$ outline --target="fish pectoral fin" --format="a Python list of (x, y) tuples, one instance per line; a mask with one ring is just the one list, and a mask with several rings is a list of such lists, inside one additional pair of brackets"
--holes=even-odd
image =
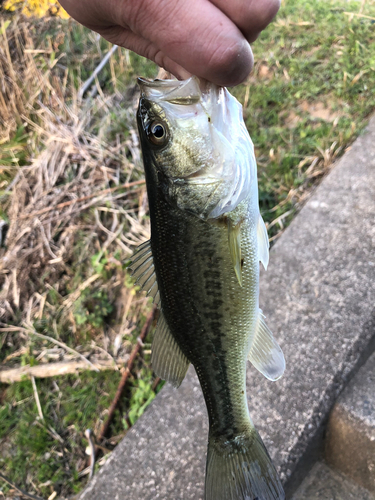
[(270, 380), (275, 381), (279, 379), (283, 375), (285, 368), (285, 361), (283, 353), (281, 349), (275, 340), (270, 330), (266, 324), (261, 310), (259, 308), (259, 311), (254, 339), (247, 359), (252, 363), (254, 367)]
[(139, 285), (142, 290), (146, 291), (147, 296), (152, 296), (155, 305), (158, 306), (160, 302), (160, 299), (154, 266), (150, 240), (149, 240), (138, 247), (132, 258), (129, 268), (131, 270), (131, 274), (135, 280), (135, 284)]
[(185, 355), (182, 352), (171, 332), (166, 322), (163, 312), (161, 311), (156, 330), (152, 344), (151, 364), (154, 371), (158, 376), (172, 384), (175, 387), (179, 387), (185, 376), (189, 366), (189, 362)]
[(266, 226), (261, 215), (259, 213), (259, 217), (257, 227), (257, 234), (258, 248), (259, 260), (263, 265), (266, 271), (269, 261), (269, 240)]
[(241, 222), (234, 225), (232, 221), (228, 217), (228, 241), (230, 254), (234, 268), (235, 273), (238, 281), (242, 288), (242, 273), (241, 250), (241, 235), (240, 231), (241, 227)]

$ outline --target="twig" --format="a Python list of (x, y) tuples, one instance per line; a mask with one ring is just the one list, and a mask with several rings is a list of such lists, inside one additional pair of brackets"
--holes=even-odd
[(46, 431), (52, 437), (56, 440), (57, 440), (61, 443), (64, 444), (64, 442), (63, 438), (59, 435), (55, 429), (50, 426), (46, 427), (48, 426), (42, 424), (38, 421), (35, 421), (34, 423)]
[(93, 440), (92, 433), (91, 429), (86, 429), (85, 434), (86, 438), (88, 439), (90, 450), (90, 469), (89, 480), (91, 480), (94, 474), (95, 466), (95, 446)]
[[(28, 349), (24, 346), (19, 349), (6, 357), (2, 362), (2, 364), (4, 364), (11, 359), (18, 357), (26, 353)], [(0, 375), (0, 379), (1, 381), (1, 377)]]
[(362, 0), (359, 12), (360, 14), (362, 13), (365, 6), (366, 0)]
[(8, 327), (4, 328), (0, 328), (0, 332), (21, 331), (27, 334), (31, 334), (43, 339), (49, 341), (58, 345), (68, 351), (81, 358), (88, 364), (89, 364), (94, 371), (99, 372), (99, 370), (84, 356), (75, 350), (66, 345), (66, 344), (46, 335), (41, 334), (33, 330), (22, 327)]
[(98, 272), (90, 277), (82, 283), (80, 285), (77, 290), (68, 295), (68, 296), (63, 302), (62, 307), (68, 308), (72, 306), (78, 299), (80, 296), (82, 291), (84, 290), (101, 276)]
[[(78, 476), (79, 478), (84, 476), (90, 474), (90, 467), (85, 468), (85, 469), (78, 473)], [(98, 460), (97, 464), (100, 466), (104, 464), (108, 458), (108, 455), (104, 455), (100, 460)], [(70, 500), (78, 500), (78, 497), (71, 497)]]
[[(47, 378), (71, 374), (75, 374), (81, 371), (88, 370), (92, 370), (92, 367), (87, 364), (87, 362), (79, 361), (63, 361), (61, 362), (57, 362), (45, 363), (33, 366), (26, 365), (4, 370), (0, 370), (0, 383), (9, 384), (22, 381), (23, 379), (32, 377), (39, 378)], [(111, 370), (118, 371), (124, 365), (125, 361), (124, 359), (117, 359), (115, 362), (111, 360), (93, 360), (92, 363), (94, 368), (100, 371)]]
[(54, 206), (50, 206), (40, 210), (26, 214), (22, 214), (18, 216), (19, 219), (23, 219), (27, 218), (41, 215), (50, 211), (66, 207), (67, 206), (84, 201), (97, 196), (99, 197), (114, 191), (121, 189), (127, 189), (139, 185), (145, 184), (145, 179), (141, 180), (135, 181), (123, 184), (112, 188), (108, 188), (99, 192), (92, 193), (88, 195), (82, 197), (58, 204)]
[(95, 78), (108, 62), (110, 58), (115, 51), (118, 47), (117, 45), (114, 45), (108, 52), (101, 62), (99, 64), (91, 75), (82, 85), (79, 91), (79, 95), (81, 99), (82, 97), (86, 91), (88, 89), (95, 79)]
[(132, 366), (141, 346), (141, 342), (145, 339), (149, 331), (156, 313), (157, 309), (155, 305), (149, 314), (145, 324), (140, 334), (138, 341), (133, 350), (128, 361), (127, 366), (123, 373), (120, 381), (114, 398), (109, 409), (108, 414), (107, 420), (104, 422), (98, 437), (98, 441), (100, 441), (104, 438), (106, 434), (113, 417), (115, 411), (119, 402), (126, 384), (128, 378), (131, 372)]
[(350, 17), (354, 17), (352, 16), (374, 20), (375, 22), (375, 17), (368, 16), (360, 13), (346, 12), (345, 10), (344, 14), (349, 16)]
[(44, 421), (44, 417), (43, 415), (41, 406), (37, 389), (34, 376), (31, 376), (31, 380), (33, 389), (34, 396), (36, 403), (40, 419), (43, 421)]
[[(112, 361), (113, 369), (118, 371), (119, 369), (118, 365), (120, 364), (120, 361), (115, 362), (117, 361), (115, 359), (109, 352), (98, 345), (92, 340), (91, 345), (93, 348), (98, 350), (102, 352)], [(117, 351), (115, 354), (115, 358), (117, 355)]]
[(283, 229), (283, 226), (282, 221), (293, 212), (293, 210), (289, 210), (275, 219), (269, 224), (267, 228), (268, 230), (275, 225), (278, 224), (282, 227), (280, 228)]
[(280, 230), (278, 233), (270, 238), (269, 239), (270, 244), (273, 241), (277, 239), (281, 236), (282, 233), (283, 235), (284, 230)]
[(0, 473), (0, 478), (4, 480), (6, 482), (12, 487), (18, 491), (24, 496), (33, 500), (44, 500), (40, 497), (38, 497), (28, 493), (15, 485), (15, 484), (10, 481), (7, 477)]
[(48, 426), (48, 429), (45, 429), (50, 432), (52, 437), (53, 437), (61, 443), (64, 444), (64, 440), (57, 432), (52, 426)]
[(95, 449), (97, 449), (101, 450), (104, 454), (108, 454), (112, 453), (113, 450), (111, 450), (101, 445), (98, 445), (95, 441)]

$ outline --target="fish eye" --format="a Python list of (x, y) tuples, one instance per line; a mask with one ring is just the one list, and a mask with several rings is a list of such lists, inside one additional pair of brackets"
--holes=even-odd
[(165, 144), (168, 137), (166, 125), (163, 122), (159, 121), (155, 121), (150, 124), (150, 125), (148, 129), (148, 137), (151, 142), (156, 145), (161, 146)]

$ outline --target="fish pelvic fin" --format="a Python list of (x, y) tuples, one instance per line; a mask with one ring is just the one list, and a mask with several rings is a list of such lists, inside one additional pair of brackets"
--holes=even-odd
[(285, 360), (284, 355), (280, 347), (274, 338), (270, 330), (265, 322), (265, 318), (260, 308), (259, 310), (254, 338), (248, 355), (248, 359), (258, 371), (259, 371), (267, 378), (272, 381), (276, 381), (283, 375), (285, 368)]
[(242, 287), (242, 273), (241, 250), (241, 235), (240, 231), (241, 227), (241, 221), (234, 225), (232, 221), (228, 217), (228, 241), (230, 254), (234, 268), (235, 273), (240, 286)]
[(237, 437), (231, 440), (223, 438), (209, 438), (207, 460), (205, 490), (205, 500), (286, 500), (282, 485), (275, 468), (257, 431), (253, 427), (247, 436)]
[(175, 387), (179, 387), (181, 384), (185, 376), (189, 366), (189, 362), (188, 360), (181, 350), (173, 336), (168, 326), (162, 311), (161, 311), (158, 322), (152, 345), (151, 364), (154, 371), (159, 377), (169, 382)]

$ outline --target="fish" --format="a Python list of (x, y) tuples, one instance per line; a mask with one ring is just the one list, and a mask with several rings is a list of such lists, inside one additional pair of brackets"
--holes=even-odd
[(246, 369), (247, 359), (267, 378), (274, 381), (281, 377), (285, 368), (284, 356), (266, 323), (259, 305), (259, 262), (267, 269), (269, 257), (269, 242), (266, 228), (259, 209), (256, 160), (252, 141), (244, 123), (241, 104), (224, 88), (192, 77), (183, 81), (138, 79), (140, 94), (137, 118), (147, 189), (151, 227), (151, 239), (141, 245), (132, 258), (130, 268), (136, 283), (152, 297), (160, 312), (152, 344), (151, 364), (155, 373), (177, 388), (182, 382), (191, 363), (194, 367), (202, 389), (207, 408), (209, 424), (204, 500), (285, 500), (282, 484), (265, 446), (250, 417), (246, 394)]

